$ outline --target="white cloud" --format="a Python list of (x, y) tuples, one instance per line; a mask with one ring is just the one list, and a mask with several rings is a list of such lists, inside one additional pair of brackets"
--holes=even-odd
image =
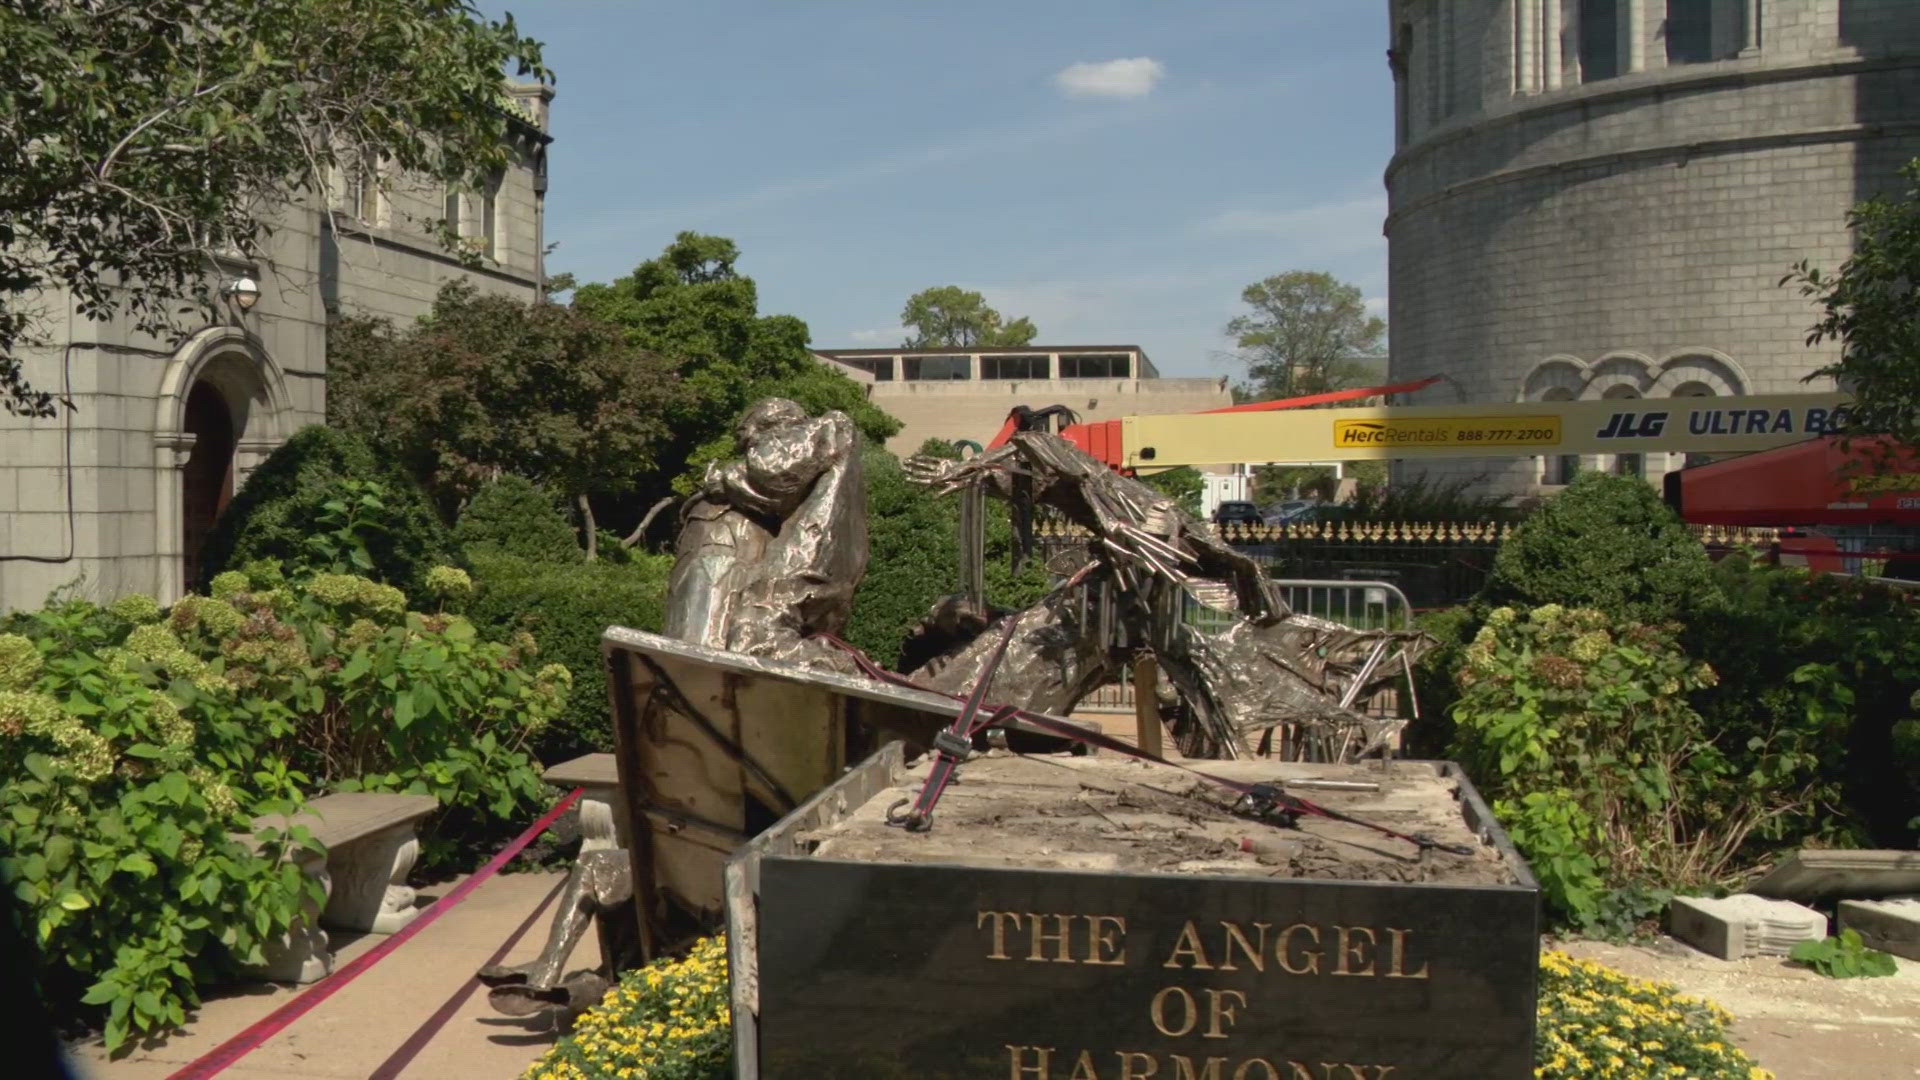
[(1093, 63), (1081, 62), (1072, 64), (1055, 75), (1055, 84), (1070, 96), (1122, 98), (1136, 98), (1148, 95), (1165, 75), (1165, 67), (1158, 61), (1144, 56)]

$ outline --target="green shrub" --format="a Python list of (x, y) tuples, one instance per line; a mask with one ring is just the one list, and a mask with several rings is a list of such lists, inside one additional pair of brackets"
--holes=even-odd
[(593, 751), (609, 751), (614, 747), (600, 640), (605, 630), (614, 624), (658, 633), (664, 623), (665, 588), (672, 564), (671, 556), (636, 553), (629, 564), (606, 562), (562, 564), (497, 555), (475, 556), (476, 594), (464, 609), (475, 622), (495, 635), (530, 632), (544, 660), (561, 663), (574, 673), (574, 690), (566, 706), (540, 734), (533, 746), (543, 761), (555, 762)]
[(1736, 764), (1714, 741), (1685, 695), (1715, 682), (1714, 671), (1682, 654), (1671, 631), (1617, 621), (1596, 610), (1544, 605), (1523, 617), (1510, 608), (1495, 609), (1466, 651), (1453, 716), (1457, 726), (1454, 754), (1493, 801), (1495, 812), (1534, 867), (1549, 905), (1579, 927), (1599, 920), (1608, 888), (1671, 889), (1710, 886), (1727, 878), (1749, 835), (1806, 798), (1805, 786), (1792, 784), (1799, 761), (1772, 762), (1765, 746), (1753, 749), (1755, 760)]
[[(294, 567), (330, 566), (332, 559), (316, 551), (312, 542), (319, 523), (351, 514), (352, 535), (359, 537), (372, 564), (360, 570), (413, 596), (427, 596), (423, 575), (436, 565), (465, 565), (449, 531), (413, 481), (382, 464), (366, 444), (353, 436), (318, 425), (303, 428), (259, 465), (220, 518), (201, 551), (201, 588), (219, 573), (265, 559)], [(376, 508), (362, 505), (369, 494), (380, 504)]]
[(1537, 605), (1550, 603), (1597, 608), (1619, 617), (1641, 621), (1664, 622), (1695, 614), (1715, 598), (1705, 548), (1647, 483), (1631, 477), (1586, 472), (1564, 491), (1527, 516), (1501, 548), (1480, 599), (1489, 604)]
[(1679, 994), (1668, 984), (1633, 979), (1596, 963), (1574, 959), (1561, 952), (1548, 951), (1541, 953), (1535, 1059), (1538, 1080), (1661, 1080), (1673, 1076), (1694, 1080), (1773, 1080), (1772, 1074), (1758, 1067), (1731, 1043), (1728, 1028), (1734, 1019), (1716, 1004)]
[(454, 529), (454, 538), (469, 555), (506, 555), (539, 561), (582, 562), (584, 552), (570, 520), (552, 493), (524, 478), (508, 473), (479, 491), (463, 512)]
[[(521, 822), (543, 791), (536, 768), (520, 744), (564, 703), (568, 673), (557, 665), (533, 670), (519, 648), (482, 642), (464, 617), (410, 612), (400, 590), (352, 575), (325, 573), (291, 584), (270, 564), (216, 576), (213, 595), (189, 595), (165, 614), (147, 597), (126, 597), (106, 609), (72, 601), (0, 620), (0, 850), (10, 853), (0, 873), (27, 907), (43, 955), (42, 988), (61, 1016), (105, 1023), (108, 1045), (118, 1053), (137, 1035), (163, 1032), (183, 1022), (199, 982), (212, 981), (239, 963), (261, 963), (260, 945), (284, 933), (310, 888), (269, 829), (263, 857), (230, 837), (249, 832), (255, 815), (294, 813), (307, 795), (326, 790), (404, 791), (434, 795), (446, 810), (424, 838), (427, 865), (442, 861), (458, 829), (500, 832)], [(423, 575), (423, 586), (453, 596), (472, 586), (463, 571), (443, 566)]]
[[(868, 449), (863, 463), (866, 480), (870, 555), (867, 573), (856, 593), (846, 639), (884, 664), (894, 664), (909, 633), (938, 601), (959, 591), (958, 497), (941, 497), (908, 480), (898, 458), (880, 449)], [(1013, 535), (1005, 503), (988, 500), (985, 552), (986, 590), (988, 602), (1015, 610), (1032, 604), (1048, 591), (1048, 575), (1036, 559), (1016, 573), (1011, 568)], [(952, 445), (932, 441), (919, 452), (952, 455)]]
[(1920, 747), (1902, 733), (1913, 728), (1912, 694), (1920, 684), (1920, 611), (1903, 591), (1865, 580), (1762, 565), (1737, 552), (1717, 562), (1712, 575), (1721, 598), (1710, 617), (1691, 620), (1683, 638), (1689, 652), (1711, 664), (1722, 677), (1720, 686), (1696, 693), (1696, 703), (1721, 745), (1736, 754), (1755, 739), (1776, 741), (1772, 758), (1759, 766), (1774, 771), (1791, 762), (1810, 786), (1807, 805), (1771, 824), (1764, 836), (1794, 841), (1816, 836), (1832, 843), (1911, 847), (1918, 838), (1910, 821), (1920, 810)]
[(306, 898), (319, 899), (273, 837), (261, 857), (230, 835), (248, 829), (252, 813), (291, 812), (297, 805), (270, 771), (261, 770), (257, 745), (243, 726), (204, 717), (192, 700), (221, 679), (217, 671), (181, 657), (160, 658), (119, 644), (132, 636), (165, 634), (89, 605), (75, 603), (7, 620), (16, 633), (0, 634), (0, 852), (0, 877), (17, 897), (40, 954), (41, 971), (9, 974), (35, 980), (57, 1015), (103, 1019), (108, 1047), (119, 1054), (134, 1037), (177, 1027), (198, 1000), (195, 985), (229, 971), (235, 962), (262, 962), (261, 946), (285, 932)]
[(697, 941), (686, 958), (664, 960), (627, 972), (603, 1000), (579, 1019), (573, 1033), (563, 1038), (524, 1074), (524, 1080), (614, 1080), (621, 1077), (644, 1077), (648, 1080), (720, 1080), (733, 1074), (731, 1017), (725, 937), (717, 936)]
[(1409, 756), (1429, 759), (1444, 758), (1451, 751), (1455, 728), (1451, 709), (1460, 696), (1456, 676), (1465, 659), (1465, 650), (1485, 620), (1486, 611), (1469, 604), (1420, 614), (1415, 621), (1416, 628), (1432, 637), (1435, 643), (1414, 667), (1414, 686), (1421, 716), (1405, 730), (1404, 742)]
[(1839, 935), (1817, 940), (1807, 940), (1796, 943), (1790, 953), (1790, 959), (1830, 978), (1886, 977), (1896, 974), (1897, 964), (1890, 954), (1868, 947), (1857, 929), (1847, 928)]

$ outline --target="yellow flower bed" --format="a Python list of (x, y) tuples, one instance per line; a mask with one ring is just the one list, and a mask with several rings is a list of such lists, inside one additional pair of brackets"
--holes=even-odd
[(722, 1080), (732, 1072), (731, 1027), (725, 937), (702, 938), (684, 959), (664, 960), (626, 973), (600, 1003), (581, 1017), (573, 1032), (530, 1068), (522, 1080), (601, 1080), (605, 1078), (644, 1080)]
[(1560, 952), (1546, 951), (1541, 957), (1535, 1075), (1542, 1080), (1638, 1080), (1685, 1078), (1692, 1080), (1772, 1080), (1772, 1076), (1727, 1041), (1726, 1026), (1733, 1018), (1712, 1002), (1680, 995), (1668, 984), (1634, 979), (1596, 963), (1578, 960)]
[[(1543, 1080), (1773, 1080), (1727, 1040), (1726, 1027), (1732, 1018), (1714, 1003), (1680, 995), (1670, 985), (1634, 979), (1598, 964), (1549, 950), (1541, 955), (1535, 1076)], [(684, 959), (662, 961), (627, 973), (605, 999), (581, 1018), (574, 1031), (529, 1069), (522, 1080), (721, 1080), (731, 1074), (732, 1056), (725, 937), (702, 939)]]

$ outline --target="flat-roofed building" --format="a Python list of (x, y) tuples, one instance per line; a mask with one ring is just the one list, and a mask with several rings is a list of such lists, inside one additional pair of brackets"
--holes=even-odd
[(818, 349), (815, 354), (867, 387), (871, 401), (903, 421), (903, 430), (888, 442), (890, 452), (910, 454), (929, 438), (984, 443), (993, 438), (1014, 406), (1066, 406), (1084, 421), (1117, 419), (1122, 416), (1198, 412), (1233, 404), (1226, 377), (1163, 378), (1140, 346), (1034, 346), (1012, 348)]

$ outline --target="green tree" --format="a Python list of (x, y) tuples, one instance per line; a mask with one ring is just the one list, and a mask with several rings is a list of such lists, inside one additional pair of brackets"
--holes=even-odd
[(1205, 488), (1205, 477), (1193, 466), (1181, 466), (1140, 476), (1141, 481), (1175, 500), (1180, 508), (1191, 514), (1200, 515)]
[[(381, 321), (347, 320), (329, 340), (329, 421), (360, 434), (422, 478), (447, 514), (496, 477), (509, 472), (547, 486), (583, 507), (588, 495), (629, 491), (660, 466), (662, 450), (672, 441), (671, 418), (685, 394), (668, 361), (631, 343), (622, 329), (570, 308), (479, 294), (464, 280), (444, 285), (430, 315), (402, 332)], [(594, 552), (592, 515), (587, 513), (588, 552)]]
[(900, 316), (901, 324), (916, 331), (902, 345), (907, 348), (952, 347), (1016, 347), (1030, 344), (1038, 331), (1027, 316), (1005, 322), (1000, 313), (988, 305), (982, 294), (950, 285), (926, 289), (909, 298)]
[(1543, 605), (1596, 608), (1615, 617), (1651, 623), (1699, 617), (1717, 603), (1710, 562), (1700, 541), (1647, 483), (1636, 478), (1584, 472), (1573, 484), (1529, 515), (1502, 546), (1479, 599), (1486, 604)]
[(56, 402), (24, 379), (17, 350), (43, 339), (41, 298), (51, 289), (71, 293), (83, 317), (125, 317), (143, 332), (164, 333), (182, 316), (213, 305), (219, 256), (233, 251), (256, 258), (273, 222), (324, 193), (333, 169), (382, 160), (403, 173), (453, 182), (477, 182), (508, 163), (513, 152), (501, 81), (504, 67), (545, 79), (538, 43), (522, 35), (511, 19), (487, 21), (468, 0), (255, 0), (234, 5), (172, 0), (113, 5), (95, 0), (25, 0), (0, 7), (0, 38), (7, 52), (0, 104), (0, 400), (10, 412), (52, 416)]
[(1327, 392), (1358, 384), (1368, 370), (1361, 361), (1378, 355), (1387, 332), (1384, 320), (1367, 313), (1360, 289), (1323, 272), (1289, 271), (1250, 285), (1242, 293), (1242, 299), (1253, 311), (1230, 320), (1224, 332), (1234, 339), (1248, 375), (1235, 397), (1263, 400)]
[(755, 281), (737, 272), (738, 248), (730, 239), (683, 231), (658, 257), (638, 265), (632, 274), (612, 282), (581, 285), (574, 292), (573, 309), (622, 328), (631, 344), (670, 358), (685, 390), (661, 415), (672, 435), (659, 454), (659, 473), (686, 491), (705, 463), (733, 453), (732, 424), (751, 403), (767, 396), (788, 396), (818, 411), (831, 407), (846, 410), (869, 441), (881, 441), (898, 431), (899, 422), (869, 402), (857, 383), (825, 368), (810, 352), (808, 325), (791, 315), (759, 315)]
[(1920, 273), (1920, 159), (1901, 170), (1909, 185), (1899, 198), (1875, 197), (1850, 210), (1846, 221), (1855, 238), (1854, 254), (1833, 273), (1824, 272), (1803, 259), (1781, 282), (1798, 282), (1801, 294), (1814, 300), (1822, 316), (1809, 332), (1808, 345), (1831, 341), (1840, 344), (1840, 359), (1814, 372), (1808, 379), (1832, 377), (1854, 394), (1849, 434), (1889, 434), (1905, 445), (1920, 445), (1920, 295), (1912, 285)]

